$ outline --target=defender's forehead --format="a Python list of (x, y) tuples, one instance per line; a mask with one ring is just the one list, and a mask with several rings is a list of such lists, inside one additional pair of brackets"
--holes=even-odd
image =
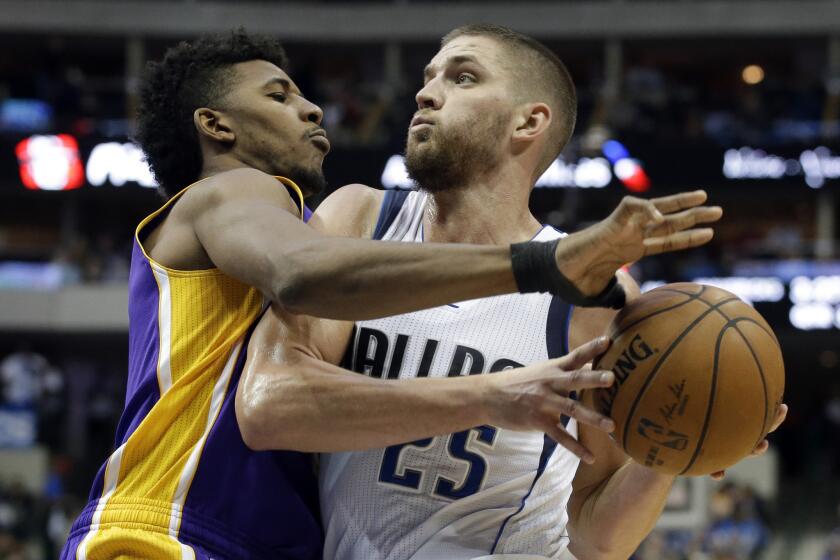
[(286, 72), (274, 64), (265, 60), (252, 60), (234, 64), (233, 66), (238, 77), (242, 83), (251, 86), (262, 88), (275, 87), (280, 86), (292, 92), (298, 93), (297, 87), (293, 81)]

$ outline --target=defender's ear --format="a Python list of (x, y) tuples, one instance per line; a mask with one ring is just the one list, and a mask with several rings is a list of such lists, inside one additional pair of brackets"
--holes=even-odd
[(226, 115), (219, 111), (204, 107), (195, 110), (193, 116), (194, 124), (200, 136), (203, 136), (211, 140), (223, 143), (232, 143), (235, 139), (235, 135), (228, 123)]

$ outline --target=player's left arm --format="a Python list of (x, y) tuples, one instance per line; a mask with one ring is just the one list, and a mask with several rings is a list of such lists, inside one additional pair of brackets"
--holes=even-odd
[[(597, 560), (627, 559), (653, 528), (664, 508), (665, 502), (675, 477), (658, 473), (633, 461), (614, 443), (608, 434), (596, 434), (581, 424), (578, 433), (582, 443), (591, 450), (596, 459), (593, 464), (580, 463), (573, 482), (573, 491), (568, 505), (570, 542), (569, 549), (576, 557)], [(591, 394), (583, 401), (592, 406)]]
[[(675, 476), (660, 474), (631, 460), (606, 432), (595, 430), (584, 424), (579, 424), (579, 439), (597, 458), (593, 464), (580, 463), (573, 482), (573, 490), (568, 504), (570, 545), (569, 549), (576, 557), (597, 560), (627, 559), (654, 527), (663, 510)], [(597, 308), (575, 308), (570, 329), (570, 347), (604, 333), (617, 311)], [(624, 273), (618, 273), (630, 301), (639, 294), (638, 286), (630, 276)], [(787, 407), (781, 404), (771, 432), (784, 420)], [(594, 408), (593, 392), (582, 394), (583, 404)], [(760, 454), (767, 450), (768, 443), (765, 438), (752, 454)], [(722, 476), (722, 472), (711, 475), (717, 479)]]
[[(579, 424), (579, 440), (592, 451), (596, 459), (593, 464), (580, 463), (573, 482), (573, 489), (568, 506), (569, 520), (568, 526), (570, 541), (569, 549), (576, 557), (599, 560), (628, 558), (653, 527), (662, 511), (674, 477), (661, 475), (632, 461), (606, 432), (595, 433), (584, 424)], [(603, 335), (617, 311), (598, 308), (574, 308), (569, 337), (570, 346), (574, 347), (591, 337)], [(638, 286), (628, 274), (621, 272), (619, 276), (629, 300), (639, 295)], [(580, 397), (587, 406), (594, 406), (593, 392), (586, 392)]]

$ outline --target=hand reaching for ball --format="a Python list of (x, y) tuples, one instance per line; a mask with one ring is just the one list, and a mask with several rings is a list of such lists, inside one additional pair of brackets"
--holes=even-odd
[[(773, 432), (785, 421), (788, 410), (788, 406), (785, 404), (780, 404), (777, 409), (776, 416), (768, 434)], [(769, 447), (769, 442), (765, 437), (752, 452), (750, 456), (759, 456), (765, 453)], [(715, 480), (720, 480), (724, 478), (726, 470), (722, 470), (710, 474), (710, 477)]]

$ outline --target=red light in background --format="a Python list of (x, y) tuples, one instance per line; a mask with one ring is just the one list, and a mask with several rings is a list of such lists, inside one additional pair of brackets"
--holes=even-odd
[(637, 160), (626, 158), (617, 161), (614, 165), (614, 170), (615, 174), (628, 190), (635, 192), (646, 192), (651, 186), (650, 180), (642, 167)]
[(18, 160), (21, 179), (25, 187), (32, 190), (69, 190), (81, 187), (84, 183), (84, 172), (79, 153), (78, 144), (75, 138), (67, 134), (59, 135), (40, 135), (32, 136), (18, 143), (15, 151)]

